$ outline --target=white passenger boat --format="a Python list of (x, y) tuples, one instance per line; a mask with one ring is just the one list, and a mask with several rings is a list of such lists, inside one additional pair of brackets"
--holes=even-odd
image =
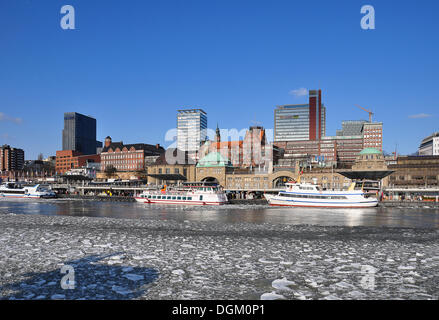
[(308, 183), (300, 183), (300, 178), (298, 183), (292, 182), (286, 183), (286, 190), (282, 191), (275, 195), (263, 194), (271, 206), (313, 207), (349, 208), (359, 208), (374, 207), (378, 205), (378, 199), (368, 195), (361, 190), (355, 190), (355, 183), (352, 183), (347, 191), (341, 191), (323, 190), (320, 186)]
[(182, 184), (182, 186), (172, 187), (164, 187), (163, 189), (145, 190), (139, 195), (135, 196), (135, 200), (142, 203), (159, 204), (195, 205), (221, 205), (228, 202), (226, 195), (222, 187), (215, 183), (203, 182), (187, 182)]
[(23, 186), (19, 183), (11, 182), (7, 182), (0, 185), (0, 199), (3, 198), (53, 198), (57, 195), (51, 190), (45, 188), (38, 184), (34, 186)]

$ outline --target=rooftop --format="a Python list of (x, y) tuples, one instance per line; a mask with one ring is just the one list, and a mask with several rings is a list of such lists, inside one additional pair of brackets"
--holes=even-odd
[(179, 110), (176, 110), (180, 113), (198, 113), (198, 112), (202, 113), (206, 115), (207, 114), (204, 110), (200, 109), (183, 109)]
[(359, 154), (361, 155), (376, 154), (377, 154), (381, 155), (382, 153), (382, 152), (374, 148), (367, 148), (363, 149)]
[(220, 153), (216, 152), (211, 152), (200, 160), (197, 165), (197, 167), (226, 167), (231, 166), (228, 159), (223, 157)]

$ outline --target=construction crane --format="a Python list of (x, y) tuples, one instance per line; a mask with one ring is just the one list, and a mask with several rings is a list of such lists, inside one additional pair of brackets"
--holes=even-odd
[(369, 122), (372, 122), (372, 115), (374, 114), (373, 112), (362, 107), (358, 105), (356, 105), (356, 106), (365, 111), (369, 113)]

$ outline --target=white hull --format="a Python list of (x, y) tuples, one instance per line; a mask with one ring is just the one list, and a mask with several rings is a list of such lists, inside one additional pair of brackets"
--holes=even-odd
[(222, 189), (215, 185), (210, 185), (202, 182), (196, 183), (184, 183), (182, 187), (166, 189), (166, 188), (160, 191), (156, 190), (146, 190), (141, 194), (134, 197), (137, 202), (148, 204), (179, 205), (219, 205), (226, 204), (228, 201), (226, 195)]
[(268, 200), (271, 206), (279, 206), (302, 207), (309, 207), (332, 208), (361, 208), (376, 207), (378, 204), (378, 200), (367, 200), (359, 202), (324, 202), (306, 201), (286, 200), (270, 199), (272, 200)]
[(0, 199), (34, 199), (47, 198), (51, 198), (47, 196), (37, 195), (32, 195), (14, 194), (2, 194), (0, 191)]
[(134, 197), (136, 201), (141, 203), (152, 204), (173, 205), (222, 205), (227, 203), (228, 202), (210, 201), (205, 201), (185, 200), (159, 200), (147, 199), (138, 197)]
[(271, 206), (309, 207), (322, 208), (363, 208), (376, 207), (378, 204), (378, 199), (371, 197), (365, 197), (365, 195), (362, 191), (356, 190), (351, 189), (346, 191), (337, 191), (323, 190), (316, 185), (306, 184), (287, 183), (287, 190), (279, 192), (279, 195), (274, 195), (264, 194), (265, 197)]
[(32, 198), (30, 199), (49, 198), (55, 198), (56, 195), (53, 191), (42, 188), (38, 185), (31, 187), (20, 187), (19, 185), (12, 183), (6, 183), (0, 186), (0, 199), (27, 199)]

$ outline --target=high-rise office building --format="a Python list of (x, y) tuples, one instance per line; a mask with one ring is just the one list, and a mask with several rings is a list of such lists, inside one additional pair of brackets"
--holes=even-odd
[(364, 141), (364, 148), (374, 148), (380, 151), (383, 151), (383, 123), (381, 122), (368, 122), (364, 123), (362, 132)]
[(309, 90), (309, 103), (307, 104), (286, 105), (278, 106), (274, 112), (274, 141), (296, 141), (319, 140), (326, 135), (326, 109), (322, 103), (321, 90)]
[(418, 154), (421, 156), (434, 155), (439, 155), (439, 132), (436, 132), (431, 135), (423, 139), (420, 145), (418, 150)]
[(64, 128), (62, 132), (62, 150), (71, 150), (80, 152), (85, 155), (91, 154), (95, 154), (99, 143), (96, 139), (96, 119), (74, 112), (64, 113)]
[(7, 171), (22, 170), (24, 167), (25, 160), (24, 159), (24, 150), (16, 148), (13, 148), (8, 145), (4, 145), (0, 147), (0, 170), (3, 171)]
[(201, 109), (188, 109), (186, 110), (178, 110), (177, 119), (177, 148), (182, 151), (194, 152), (198, 151), (202, 142), (206, 140), (207, 132), (207, 116), (206, 112)]

